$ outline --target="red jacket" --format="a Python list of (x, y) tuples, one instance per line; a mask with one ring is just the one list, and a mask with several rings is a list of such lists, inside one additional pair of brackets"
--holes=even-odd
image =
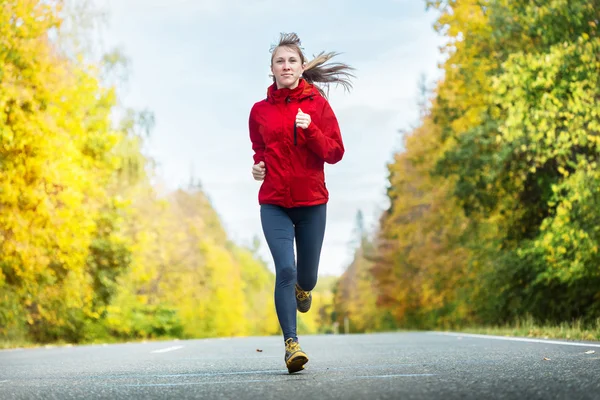
[[(275, 204), (287, 208), (322, 204), (328, 201), (329, 193), (326, 187), (324, 175), (324, 163), (335, 164), (343, 158), (344, 148), (337, 120), (327, 100), (310, 84), (301, 78), (296, 89), (276, 89), (276, 84), (271, 85), (267, 91), (267, 98), (254, 104), (249, 115), (249, 129), (255, 164), (264, 160), (266, 170), (266, 174), (258, 195), (259, 204)], [(307, 129), (302, 129), (294, 125), (299, 108), (311, 117), (311, 123)]]

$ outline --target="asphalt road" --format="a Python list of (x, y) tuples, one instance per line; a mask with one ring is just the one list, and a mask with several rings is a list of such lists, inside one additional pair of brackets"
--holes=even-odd
[(393, 333), (389, 334), (301, 336), (301, 344), (311, 359), (304, 371), (289, 376), (283, 362), (283, 341), (278, 337), (256, 338), (236, 338), (26, 349), (0, 351), (0, 399), (287, 399), (551, 399), (600, 399), (600, 343), (564, 343), (552, 341), (534, 342), (505, 340), (498, 338), (436, 333)]

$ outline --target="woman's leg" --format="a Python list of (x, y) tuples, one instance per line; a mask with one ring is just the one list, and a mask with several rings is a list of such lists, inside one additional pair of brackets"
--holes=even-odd
[(294, 225), (284, 208), (274, 205), (261, 205), (260, 213), (263, 232), (274, 261), (276, 272), (276, 281), (274, 294), (276, 311), (285, 341), (290, 338), (297, 342), (296, 321), (297, 312), (296, 308), (295, 293), (296, 274), (294, 248)]
[(317, 283), (318, 269), (324, 236), (326, 223), (326, 204), (321, 204), (316, 206), (304, 207), (293, 210), (291, 214), (295, 225), (296, 245), (298, 254), (297, 257), (297, 282), (300, 288), (305, 291), (312, 291)]

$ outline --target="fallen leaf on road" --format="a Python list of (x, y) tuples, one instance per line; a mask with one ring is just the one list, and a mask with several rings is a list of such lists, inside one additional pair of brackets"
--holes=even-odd
[(544, 357), (543, 360), (549, 361), (550, 359), (551, 358)]
[(588, 350), (590, 351), (586, 351), (585, 354), (593, 354), (596, 352), (593, 350)]
[(258, 349), (256, 349), (257, 352), (261, 352), (264, 350)]

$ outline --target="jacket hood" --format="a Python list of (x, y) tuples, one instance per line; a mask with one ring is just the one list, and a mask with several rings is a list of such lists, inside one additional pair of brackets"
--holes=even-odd
[(320, 94), (315, 87), (304, 79), (300, 78), (297, 88), (292, 89), (286, 88), (277, 89), (276, 83), (274, 83), (267, 88), (267, 101), (274, 103), (295, 100), (297, 101), (309, 97), (319, 96)]

